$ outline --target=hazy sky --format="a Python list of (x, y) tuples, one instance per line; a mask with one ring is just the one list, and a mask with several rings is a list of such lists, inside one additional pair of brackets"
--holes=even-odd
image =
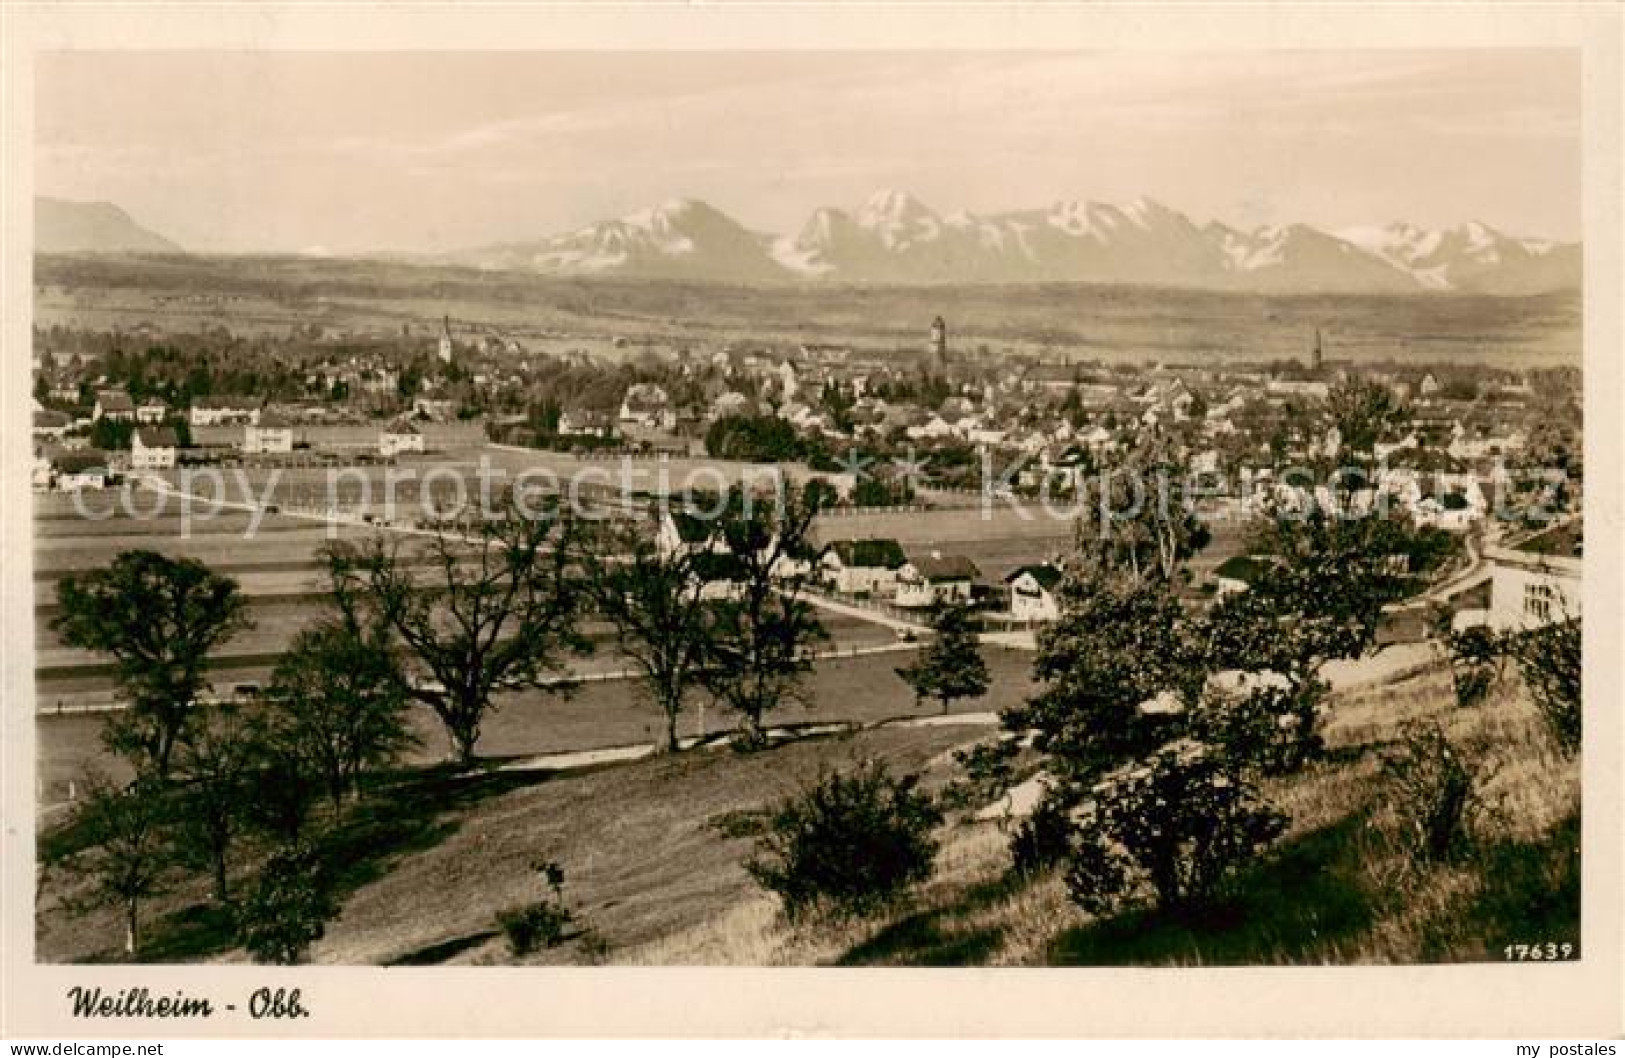
[(856, 206), (878, 188), (908, 189), (939, 211), (991, 212), (1075, 200), (1125, 201), (1146, 194), (1204, 221), (1215, 218), (1244, 226), (1297, 220), (1332, 228), (1402, 219), (1433, 227), (1476, 218), (1514, 234), (1577, 239), (1580, 225), (1579, 53), (1475, 50), (1446, 52), (1102, 53), (59, 53), (40, 56), (36, 84), (36, 188), (42, 195), (115, 201), (146, 225), (195, 250), (443, 249), (552, 234), (677, 196), (700, 197), (756, 229), (794, 231), (816, 205)]

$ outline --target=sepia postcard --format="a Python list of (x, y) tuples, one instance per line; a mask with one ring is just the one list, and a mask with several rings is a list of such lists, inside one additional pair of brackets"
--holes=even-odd
[(1127, 7), (1024, 5), (44, 6), (4, 13), (4, 891), (0, 1033), (28, 1038), (664, 1036), (1478, 1036), (1586, 1039), (1625, 1033), (1621, 783), (1621, 11), (1612, 5)]

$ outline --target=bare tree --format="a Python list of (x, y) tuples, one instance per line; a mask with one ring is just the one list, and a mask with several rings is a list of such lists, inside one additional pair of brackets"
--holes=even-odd
[(556, 503), (548, 502), (539, 510), (525, 510), (510, 497), (500, 510), (487, 516), (467, 515), (440, 520), (422, 547), (409, 550), (381, 536), (358, 548), (340, 545), (329, 550), (329, 567), (336, 604), (342, 613), (369, 614), (389, 627), (398, 647), (408, 695), (432, 709), (445, 727), (458, 762), (470, 764), (494, 693), (540, 685), (549, 674), (563, 674), (563, 655), (591, 649), (576, 627), (585, 594), (572, 561), (576, 522)]
[(668, 753), (679, 750), (678, 719), (689, 691), (698, 684), (709, 655), (712, 609), (704, 598), (706, 583), (693, 554), (683, 551), (664, 555), (647, 534), (625, 527), (600, 534), (586, 550), (584, 563), (599, 612), (616, 627), (620, 649), (640, 669), (646, 694), (661, 711), (666, 725), (660, 748)]
[(801, 591), (812, 556), (808, 532), (818, 512), (816, 503), (788, 488), (776, 498), (757, 497), (740, 488), (730, 492), (712, 532), (733, 562), (737, 579), (729, 596), (717, 602), (711, 634), (710, 663), (703, 674), (709, 688), (723, 704), (739, 713), (745, 726), (743, 744), (752, 748), (766, 744), (763, 716), (773, 708), (801, 699), (803, 679), (811, 669), (810, 644), (828, 636)]

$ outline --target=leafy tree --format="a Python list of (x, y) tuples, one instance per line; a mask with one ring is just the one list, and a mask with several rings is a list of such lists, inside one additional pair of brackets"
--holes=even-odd
[(168, 832), (169, 806), (159, 782), (148, 777), (121, 788), (98, 777), (87, 783), (87, 796), (76, 805), (72, 819), (46, 852), (47, 862), (91, 881), (87, 894), (71, 908), (113, 907), (122, 910), (125, 923), (124, 951), (133, 957), (141, 948), (140, 909), (142, 902), (166, 891), (173, 874), (173, 853)]
[(228, 877), (229, 855), (254, 790), (254, 781), (264, 757), (264, 731), (259, 719), (235, 704), (222, 704), (202, 712), (180, 745), (177, 761), (177, 807), (184, 850), (199, 855), (211, 872), (214, 900), (223, 903), (229, 900)]
[(720, 418), (708, 429), (705, 439), (706, 452), (713, 457), (769, 463), (793, 462), (800, 454), (800, 442), (793, 425), (775, 416), (730, 415)]
[(1408, 519), (1377, 515), (1347, 517), (1315, 509), (1300, 513), (1280, 512), (1255, 526), (1251, 551), (1264, 556), (1248, 589), (1221, 597), (1207, 614), (1201, 633), (1213, 668), (1283, 676), (1286, 692), (1268, 691), (1283, 707), (1281, 732), (1293, 743), (1277, 755), (1283, 768), (1293, 770), (1319, 752), (1317, 717), (1326, 689), (1317, 672), (1328, 660), (1363, 656), (1373, 645), (1385, 605), (1403, 598), (1439, 560), (1437, 553), (1423, 544)]
[(746, 870), (760, 885), (780, 896), (787, 917), (794, 921), (810, 910), (825, 908), (837, 914), (861, 914), (885, 905), (911, 886), (929, 877), (937, 846), (932, 832), (943, 818), (931, 798), (918, 789), (919, 776), (892, 777), (883, 764), (870, 761), (848, 774), (824, 774), (809, 788), (777, 806)]
[(339, 911), (329, 891), (325, 869), (313, 848), (301, 844), (281, 847), (266, 860), (251, 891), (237, 909), (236, 924), (240, 942), (258, 962), (289, 965), (302, 961), (311, 944), (323, 936), (326, 923)]
[(1059, 618), (1040, 631), (1033, 676), (1045, 685), (1031, 700), (1005, 714), (1004, 724), (1015, 731), (1036, 731), (1035, 748), (1052, 756), (1059, 769), (1069, 774), (1087, 775), (1158, 747), (1176, 731), (1177, 713), (1141, 710), (1141, 705), (1170, 690), (1183, 699), (1194, 699), (1205, 677), (1188, 637), (1185, 613), (1170, 585), (1159, 579), (1139, 578), (1087, 564), (1070, 572), (1060, 588), (1062, 606)]
[[(564, 652), (584, 653), (591, 648), (576, 627), (586, 594), (573, 566), (576, 523), (556, 502), (548, 501), (537, 510), (526, 510), (522, 497), (507, 496), (501, 508), (488, 516), (457, 515), (439, 521), (421, 554), (405, 555), (398, 543), (377, 538), (362, 547), (338, 546), (329, 551), (329, 571), (338, 607), (389, 627), (400, 652), (408, 694), (433, 710), (446, 729), (458, 762), (472, 763), (482, 724), (496, 692), (540, 685), (548, 674), (561, 672)], [(427, 566), (420, 572), (407, 558), (421, 557)]]
[(692, 552), (663, 553), (641, 532), (608, 533), (601, 548), (589, 549), (586, 564), (599, 612), (616, 627), (620, 649), (640, 669), (645, 693), (661, 711), (666, 726), (659, 748), (669, 753), (679, 750), (678, 720), (689, 691), (699, 685), (709, 655), (712, 609), (703, 598), (705, 583)]
[(91, 446), (105, 451), (126, 450), (131, 448), (135, 426), (133, 422), (105, 417), (96, 420), (91, 427), (89, 441)]
[(1133, 577), (1157, 577), (1165, 581), (1172, 579), (1185, 561), (1208, 545), (1211, 537), (1185, 490), (1192, 477), (1188, 463), (1165, 437), (1150, 436), (1115, 469), (1085, 478), (1078, 495), (1080, 515), (1077, 536), (1080, 552), (1090, 561), (1109, 570), (1120, 570)]
[(763, 716), (773, 708), (801, 699), (803, 679), (811, 669), (810, 644), (827, 636), (812, 607), (801, 595), (804, 573), (814, 557), (808, 534), (819, 509), (804, 495), (787, 490), (780, 498), (756, 497), (738, 487), (729, 494), (712, 533), (737, 569), (734, 591), (714, 605), (710, 655), (704, 674), (705, 685), (723, 704), (737, 712), (746, 726), (740, 748), (755, 748), (766, 744)]
[(60, 611), (52, 625), (66, 644), (112, 655), (117, 665), (117, 681), (130, 706), (109, 721), (106, 737), (112, 748), (130, 758), (140, 772), (151, 772), (161, 779), (167, 777), (174, 748), (184, 735), (198, 697), (209, 686), (203, 672), (209, 652), (249, 625), (244, 601), (234, 580), (216, 574), (194, 559), (173, 559), (148, 550), (121, 552), (106, 569), (64, 579), (59, 590)]
[(1358, 377), (1351, 377), (1331, 387), (1327, 400), (1327, 411), (1331, 424), (1335, 426), (1343, 449), (1361, 466), (1369, 467), (1374, 461), (1374, 447), (1389, 428), (1403, 420), (1404, 410), (1389, 387), (1383, 383)]
[(325, 621), (301, 632), (277, 663), (266, 696), (274, 736), (299, 765), (322, 784), (336, 814), (347, 796), (358, 795), (360, 780), (367, 771), (390, 764), (417, 742), (407, 723), (407, 689), (388, 638), (388, 627), (376, 622), (369, 627), (344, 618)]
[(990, 685), (989, 671), (982, 655), (976, 626), (967, 607), (963, 605), (946, 605), (937, 610), (932, 619), (935, 638), (910, 665), (896, 670), (899, 676), (912, 688), (919, 699), (934, 698), (940, 701), (943, 713), (947, 713), (953, 699), (983, 696)]

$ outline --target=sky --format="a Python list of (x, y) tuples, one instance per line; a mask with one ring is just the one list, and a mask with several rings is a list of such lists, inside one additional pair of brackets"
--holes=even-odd
[(700, 198), (756, 230), (794, 232), (817, 206), (856, 207), (878, 189), (908, 190), (937, 211), (1000, 212), (1074, 200), (1124, 202), (1146, 195), (1193, 216), (1245, 227), (1298, 221), (1332, 229), (1404, 220), (1431, 228), (1478, 220), (1514, 235), (1579, 238), (1581, 163), (1579, 54), (1572, 51), (1458, 50), (1228, 53), (530, 52), (526, 53), (64, 52), (40, 54), (36, 70), (35, 171), (37, 194), (117, 203), (143, 224), (195, 251), (435, 251), (534, 238), (591, 224), (676, 197)]

